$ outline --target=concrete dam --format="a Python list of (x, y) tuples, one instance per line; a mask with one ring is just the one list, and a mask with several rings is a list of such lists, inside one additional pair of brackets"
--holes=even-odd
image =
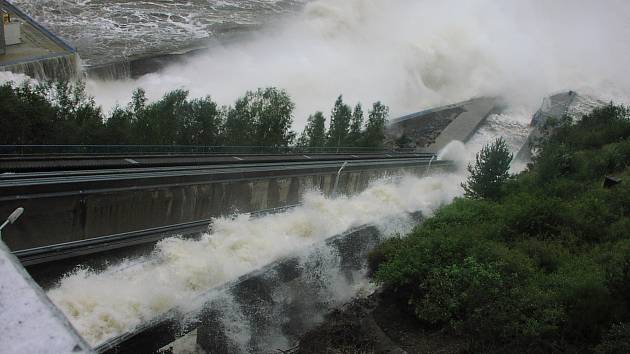
[[(211, 165), (188, 165), (197, 158), (178, 158), (185, 165), (168, 167), (109, 168), (93, 170), (17, 173), (5, 176), (0, 183), (1, 212), (9, 212), (18, 207), (24, 207), (29, 217), (15, 224), (12, 232), (3, 239), (8, 246), (29, 264), (62, 257), (95, 251), (94, 243), (107, 244), (108, 248), (121, 247), (135, 243), (150, 241), (170, 233), (206, 229), (212, 218), (232, 213), (248, 213), (297, 205), (306, 191), (316, 189), (329, 196), (334, 193), (352, 195), (364, 190), (374, 180), (406, 173), (420, 175), (451, 167), (447, 161), (434, 161), (435, 156), (427, 154), (352, 155), (332, 156), (300, 155), (291, 163), (292, 156), (235, 156), (206, 158)], [(116, 158), (132, 166), (151, 165), (151, 160), (158, 160), (163, 164), (174, 158), (133, 157), (134, 164), (125, 161), (133, 158), (125, 156)], [(11, 157), (0, 162), (3, 172), (19, 168)], [(67, 159), (56, 164), (68, 163)]]
[(51, 32), (17, 7), (5, 1), (0, 1), (0, 14), (2, 19), (0, 23), (0, 50), (0, 71), (8, 71), (25, 74), (32, 78), (37, 79), (72, 80), (80, 76), (80, 60), (76, 50), (56, 35)]
[[(2, 237), (13, 254), (4, 253), (3, 269), (40, 266), (51, 267), (61, 260), (139, 244), (152, 245), (151, 252), (137, 257), (114, 260), (96, 269), (77, 267), (46, 287), (46, 293), (22, 270), (23, 288), (40, 301), (41, 317), (58, 325), (46, 328), (60, 338), (59, 348), (72, 348), (76, 352), (139, 353), (197, 347), (211, 353), (258, 352), (271, 348), (290, 348), (300, 334), (317, 324), (329, 310), (370, 289), (365, 276), (367, 252), (393, 234), (408, 232), (420, 219), (459, 194), (460, 175), (454, 172), (453, 162), (439, 158), (427, 148), (416, 148), (404, 151), (384, 151), (376, 153), (300, 154), (87, 154), (83, 153), (43, 155), (12, 151), (0, 158), (0, 198), (3, 213), (22, 206), (24, 214)], [(495, 100), (481, 99), (458, 104), (461, 111), (442, 130), (452, 138), (466, 142), (490, 115), (500, 109)], [(11, 316), (21, 321), (6, 328), (11, 336), (25, 335), (22, 310), (15, 305)], [(443, 110), (436, 109), (415, 115), (417, 120), (431, 120)], [(460, 122), (474, 115), (474, 121), (467, 125)], [(451, 124), (469, 128), (445, 129)], [(32, 316), (31, 321), (44, 321)]]

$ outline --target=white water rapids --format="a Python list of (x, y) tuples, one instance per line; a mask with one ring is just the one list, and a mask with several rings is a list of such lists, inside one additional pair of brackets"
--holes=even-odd
[[(444, 1), (412, 0), (313, 0), (295, 18), (278, 23), (246, 41), (225, 45), (162, 71), (133, 80), (109, 82), (88, 81), (88, 89), (106, 109), (128, 102), (133, 88), (144, 87), (151, 99), (158, 99), (164, 92), (177, 88), (189, 89), (192, 96), (212, 95), (220, 104), (230, 104), (247, 90), (272, 85), (286, 89), (296, 102), (296, 129), (300, 129), (309, 114), (317, 110), (327, 111), (341, 92), (350, 104), (360, 100), (365, 104), (380, 100), (389, 105), (395, 115), (482, 95), (504, 95), (517, 109), (507, 114), (491, 117), (487, 126), (468, 143), (467, 150), (453, 144), (443, 154), (444, 158), (466, 161), (483, 143), (497, 136), (504, 136), (516, 149), (523, 140), (531, 114), (550, 91), (572, 89), (614, 99), (630, 97), (630, 79), (626, 67), (630, 59), (630, 3), (626, 0), (502, 1), (498, 0)], [(150, 256), (140, 259), (131, 259), (100, 272), (83, 269), (67, 275), (48, 294), (85, 338), (93, 345), (125, 332), (175, 306), (186, 305), (195, 295), (351, 228), (369, 223), (375, 224), (389, 232), (405, 231), (407, 226), (401, 219), (407, 212), (420, 211), (427, 215), (460, 194), (460, 183), (465, 177), (461, 172), (420, 178), (409, 176), (395, 183), (376, 182), (360, 195), (330, 199), (314, 191), (305, 196), (303, 205), (286, 213), (252, 219), (245, 215), (216, 219), (211, 232), (196, 241), (172, 238), (161, 241)]]
[(198, 240), (189, 240), (173, 237), (159, 242), (150, 256), (144, 258), (126, 260), (101, 272), (79, 269), (61, 279), (59, 285), (48, 292), (49, 297), (67, 316), (80, 333), (93, 345), (128, 331), (174, 307), (184, 307), (199, 294), (273, 262), (281, 257), (298, 253), (317, 243), (356, 227), (368, 224), (377, 225), (385, 235), (408, 232), (413, 223), (408, 217), (409, 213), (420, 211), (427, 216), (462, 193), (460, 184), (465, 178), (464, 167), (484, 143), (498, 136), (504, 136), (515, 152), (521, 146), (527, 134), (531, 112), (511, 112), (501, 115), (493, 115), (466, 146), (458, 142), (451, 143), (441, 153), (441, 158), (456, 161), (460, 171), (452, 173), (442, 173), (424, 177), (405, 176), (401, 179), (376, 181), (365, 191), (355, 196), (342, 196), (338, 198), (327, 198), (315, 190), (304, 195), (302, 205), (284, 213), (251, 218), (247, 215), (218, 218), (214, 221), (211, 232), (205, 234)]
[(158, 243), (153, 253), (146, 259), (129, 260), (96, 274), (84, 269), (65, 276), (57, 287), (48, 292), (49, 297), (68, 317), (81, 334), (93, 345), (132, 329), (136, 326), (176, 306), (184, 306), (198, 294), (270, 263), (277, 258), (298, 252), (318, 242), (364, 224), (375, 224), (388, 232), (403, 231), (408, 224), (400, 221), (408, 212), (421, 211), (426, 215), (459, 194), (461, 177), (455, 174), (444, 174), (424, 178), (406, 177), (395, 183), (378, 182), (358, 196), (329, 199), (316, 192), (306, 193), (302, 205), (288, 212), (256, 218), (241, 214), (235, 218), (217, 218), (213, 224), (212, 231), (202, 236), (200, 240), (169, 238)]
[(630, 54), (630, 2), (626, 0), (469, 0), (310, 0), (302, 12), (289, 19), (277, 20), (248, 39), (218, 46), (184, 62), (134, 80), (107, 82), (91, 81), (87, 87), (106, 108), (127, 103), (134, 88), (143, 87), (150, 99), (157, 99), (167, 91), (177, 88), (189, 89), (193, 97), (210, 95), (221, 104), (229, 105), (247, 90), (270, 86), (286, 89), (296, 103), (295, 130), (301, 130), (308, 116), (318, 110), (328, 113), (338, 95), (343, 93), (345, 101), (353, 105), (359, 100), (365, 106), (379, 100), (391, 107), (393, 118), (431, 106), (448, 104), (478, 96), (503, 96), (511, 103), (525, 104), (532, 110), (537, 109), (543, 97), (552, 92), (570, 89), (608, 99), (627, 101), (630, 96), (630, 75), (626, 75)]

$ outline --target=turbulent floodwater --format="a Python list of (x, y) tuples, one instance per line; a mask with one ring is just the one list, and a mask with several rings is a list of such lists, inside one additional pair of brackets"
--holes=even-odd
[(258, 87), (275, 86), (286, 89), (296, 103), (295, 128), (300, 131), (308, 116), (318, 110), (328, 113), (339, 93), (352, 105), (359, 101), (366, 105), (379, 100), (390, 106), (393, 118), (431, 106), (447, 104), (477, 96), (503, 96), (512, 103), (535, 111), (540, 105), (542, 98), (552, 92), (573, 89), (581, 93), (627, 101), (630, 96), (630, 75), (626, 75), (630, 53), (630, 3), (626, 0), (585, 1), (559, 0), (504, 1), (500, 0), (313, 0), (305, 3), (298, 12), (257, 32), (249, 39), (221, 45), (159, 72), (133, 80), (109, 82), (91, 81), (87, 87), (107, 109), (117, 104), (127, 104), (135, 87), (144, 87), (150, 99), (157, 99), (167, 91), (177, 88), (188, 89), (193, 97), (210, 95), (222, 105), (228, 105), (245, 92)]
[(428, 214), (460, 193), (459, 188), (460, 176), (452, 174), (421, 178), (407, 177), (395, 183), (379, 182), (357, 196), (329, 199), (316, 192), (305, 195), (302, 206), (286, 213), (254, 218), (244, 215), (233, 218), (219, 218), (214, 221), (212, 232), (206, 234), (199, 240), (169, 238), (159, 242), (151, 256), (127, 261), (99, 273), (94, 273), (84, 269), (65, 276), (57, 287), (48, 292), (49, 297), (68, 317), (81, 334), (93, 345), (132, 329), (136, 326), (176, 306), (184, 306), (201, 293), (270, 263), (282, 256), (298, 253), (317, 242), (365, 224), (375, 224), (387, 233), (408, 231), (411, 221), (405, 218), (406, 213), (418, 211)]
[[(453, 144), (442, 152), (442, 157), (466, 162), (486, 141), (501, 135), (517, 150), (527, 134), (527, 123), (545, 95), (557, 90), (572, 89), (614, 99), (630, 97), (630, 76), (624, 74), (630, 58), (630, 3), (626, 0), (589, 1), (559, 0), (505, 1), (501, 0), (441, 1), (418, 0), (206, 1), (20, 0), (15, 2), (77, 46), (89, 61), (107, 61), (122, 57), (181, 49), (234, 28), (257, 26), (282, 16), (283, 21), (247, 40), (226, 44), (162, 71), (133, 80), (106, 82), (88, 81), (88, 89), (106, 109), (127, 102), (134, 87), (144, 87), (152, 100), (175, 88), (189, 89), (192, 96), (212, 95), (220, 104), (229, 104), (248, 89), (272, 85), (287, 89), (296, 102), (296, 129), (300, 129), (309, 114), (317, 110), (327, 111), (341, 92), (349, 103), (360, 101), (367, 104), (380, 100), (392, 107), (393, 116), (431, 106), (483, 95), (503, 95), (511, 104), (512, 110), (492, 117), (467, 145)], [(173, 306), (184, 305), (197, 294), (327, 238), (368, 222), (390, 231), (406, 231), (405, 214), (416, 210), (428, 214), (461, 193), (459, 182), (465, 178), (463, 172), (422, 178), (408, 177), (396, 182), (380, 181), (358, 196), (328, 199), (315, 191), (305, 196), (303, 205), (287, 213), (252, 219), (245, 215), (216, 219), (212, 232), (195, 241), (172, 238), (161, 241), (149, 257), (129, 260), (97, 273), (84, 269), (65, 276), (48, 294), (85, 338), (94, 345), (149, 320)]]
[(155, 73), (135, 79), (106, 82), (90, 80), (87, 88), (106, 111), (118, 104), (126, 105), (134, 88), (143, 87), (151, 101), (160, 98), (165, 92), (179, 88), (187, 89), (194, 98), (209, 95), (221, 105), (229, 105), (246, 91), (260, 87), (275, 86), (286, 89), (296, 103), (295, 128), (301, 130), (308, 116), (318, 110), (328, 112), (339, 93), (352, 105), (359, 101), (366, 105), (379, 100), (390, 106), (393, 117), (437, 105), (447, 104), (477, 96), (503, 96), (510, 102), (531, 110), (537, 109), (543, 97), (552, 92), (571, 89), (584, 93), (628, 103), (630, 95), (630, 75), (625, 75), (630, 56), (630, 3), (626, 0), (535, 0), (521, 1), (485, 0), (232, 0), (144, 1), (100, 0), (16, 0), (18, 5), (79, 47), (81, 55), (90, 62), (109, 62), (125, 57), (182, 50), (234, 30), (255, 26), (250, 35), (237, 41), (226, 40), (195, 56)]
[(428, 216), (436, 209), (462, 193), (460, 184), (465, 178), (464, 165), (484, 143), (498, 136), (505, 138), (516, 152), (527, 136), (531, 112), (518, 111), (489, 117), (488, 121), (466, 146), (457, 142), (450, 144), (441, 154), (442, 158), (456, 161), (461, 170), (457, 173), (439, 174), (422, 178), (407, 176), (401, 179), (375, 181), (371, 187), (358, 195), (331, 199), (314, 190), (304, 196), (302, 205), (288, 212), (255, 218), (244, 215), (215, 219), (212, 230), (198, 240), (188, 240), (175, 237), (159, 242), (150, 256), (125, 261), (100, 272), (93, 272), (88, 269), (80, 269), (63, 277), (58, 286), (48, 291), (49, 297), (68, 317), (81, 334), (94, 345), (128, 331), (174, 307), (185, 306), (198, 295), (289, 254), (296, 254), (321, 241), (359, 226), (370, 224), (377, 225), (386, 235), (408, 232), (413, 223), (407, 214), (419, 211)]
[(84, 61), (90, 65), (114, 62), (140, 56), (153, 55), (188, 49), (198, 46), (203, 46), (205, 42), (223, 34), (256, 28), (283, 15), (297, 11), (305, 0), (161, 0), (143, 1), (121, 0), (16, 0), (13, 3), (76, 47)]

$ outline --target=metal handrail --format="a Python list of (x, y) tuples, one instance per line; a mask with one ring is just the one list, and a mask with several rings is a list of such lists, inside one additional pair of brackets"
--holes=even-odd
[(146, 154), (171, 154), (175, 153), (206, 154), (211, 153), (216, 154), (229, 153), (258, 154), (265, 153), (290, 154), (298, 153), (302, 154), (309, 153), (379, 153), (390, 152), (394, 153), (415, 152), (415, 148), (401, 148), (397, 149), (385, 148), (357, 147), (311, 147), (289, 146), (284, 147), (262, 146), (207, 146), (185, 145), (0, 145), (0, 156), (5, 155), (27, 156), (32, 155), (68, 155), (79, 154), (86, 155), (109, 154), (127, 154), (131, 153)]

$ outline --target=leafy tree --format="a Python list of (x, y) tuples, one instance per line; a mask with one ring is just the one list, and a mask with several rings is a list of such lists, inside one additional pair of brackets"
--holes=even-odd
[(223, 138), (224, 144), (229, 146), (248, 145), (252, 145), (254, 141), (254, 135), (255, 131), (254, 118), (248, 108), (250, 97), (247, 95), (240, 98), (235, 102), (234, 107), (229, 107), (227, 111), (224, 127), (224, 134)]
[(323, 147), (326, 142), (326, 137), (325, 118), (323, 113), (318, 111), (313, 115), (309, 116), (306, 126), (298, 142), (298, 146), (309, 147)]
[(105, 144), (120, 145), (126, 145), (134, 143), (133, 131), (134, 117), (130, 111), (119, 107), (115, 107), (110, 116), (105, 123), (104, 142)]
[(350, 106), (344, 104), (342, 94), (337, 99), (331, 112), (331, 116), (330, 129), (329, 127), (327, 142), (329, 147), (340, 147), (346, 144), (348, 138), (350, 123), (352, 115), (352, 110)]
[(473, 199), (484, 199), (497, 200), (501, 195), (501, 186), (509, 179), (509, 167), (514, 155), (510, 152), (507, 144), (504, 139), (498, 138), (492, 143), (484, 146), (480, 152), (476, 154), (476, 159), (475, 164), (468, 164), (468, 170), (470, 175), (466, 183), (462, 185), (465, 191), (466, 196)]
[(164, 95), (162, 99), (153, 103), (147, 105), (138, 112), (136, 117), (137, 121), (135, 130), (140, 144), (171, 145), (176, 144), (182, 140), (184, 122), (183, 117), (186, 117), (188, 91), (182, 90), (175, 90)]
[(369, 112), (367, 125), (365, 135), (365, 147), (382, 147), (385, 136), (384, 130), (389, 116), (389, 107), (385, 106), (380, 101), (374, 103), (372, 108)]
[(348, 138), (347, 146), (355, 146), (360, 147), (363, 143), (363, 136), (362, 132), (364, 120), (364, 113), (362, 107), (359, 102), (355, 107), (352, 116)]
[(3, 144), (15, 145), (22, 144), (53, 144), (57, 143), (55, 131), (57, 128), (57, 114), (55, 109), (45, 96), (34, 90), (31, 86), (26, 83), (13, 88), (12, 83), (5, 83), (0, 86), (0, 124), (2, 124), (2, 129), (0, 129), (0, 142)]
[(610, 330), (605, 334), (602, 343), (595, 348), (595, 353), (600, 354), (605, 354), (630, 353), (630, 323), (619, 323), (612, 326)]
[(252, 95), (252, 109), (255, 125), (255, 145), (260, 146), (279, 147), (291, 144), (296, 135), (291, 129), (293, 118), (293, 111), (295, 106), (287, 92), (276, 88), (271, 87), (264, 89), (259, 89)]
[(66, 81), (59, 81), (57, 82), (45, 82), (38, 85), (37, 90), (41, 90), (42, 94), (47, 94), (50, 101), (57, 110), (57, 118), (58, 124), (56, 128), (59, 139), (63, 139), (63, 143), (78, 144), (97, 144), (101, 142), (103, 129), (103, 118), (100, 107), (96, 106), (94, 99), (86, 94), (85, 89), (85, 83), (81, 81), (71, 83)]
[(12, 83), (3, 84), (0, 88), (0, 101), (2, 108), (3, 135), (2, 142), (8, 144), (76, 144), (98, 143), (102, 141), (103, 126), (103, 119), (100, 107), (96, 106), (93, 99), (86, 94), (84, 83), (80, 82), (71, 84), (66, 82), (43, 82), (35, 85), (26, 82), (14, 87)]
[(132, 99), (129, 105), (129, 108), (133, 114), (137, 116), (139, 114), (145, 109), (147, 100), (145, 90), (141, 88), (138, 88), (133, 91), (132, 95)]
[(239, 145), (272, 146), (276, 147), (290, 145), (296, 134), (290, 130), (293, 118), (294, 105), (286, 91), (275, 88), (265, 88), (254, 92), (250, 91), (236, 101), (234, 107), (228, 110), (224, 128), (224, 137), (226, 145)]
[(223, 112), (213, 100), (209, 97), (193, 100), (189, 103), (190, 107), (189, 113), (191, 116), (190, 121), (190, 136), (188, 145), (203, 145), (212, 146), (219, 145), (222, 141), (221, 137), (223, 121)]
[[(623, 107), (604, 107), (593, 112), (574, 124), (560, 126), (549, 132), (537, 157), (527, 171), (507, 180), (507, 168), (512, 157), (502, 138), (486, 146), (477, 156), (476, 165), (472, 165), (468, 187), (471, 198), (457, 198), (450, 204), (439, 209), (406, 237), (386, 241), (372, 254), (370, 261), (373, 277), (384, 286), (383, 299), (392, 299), (392, 304), (412, 313), (420, 320), (419, 325), (432, 330), (447, 331), (467, 341), (464, 352), (529, 352), (582, 352), (613, 353), (628, 352), (630, 347), (630, 297), (630, 215), (627, 207), (630, 202), (630, 145), (630, 118)], [(622, 183), (602, 188), (603, 176), (618, 176)]]

